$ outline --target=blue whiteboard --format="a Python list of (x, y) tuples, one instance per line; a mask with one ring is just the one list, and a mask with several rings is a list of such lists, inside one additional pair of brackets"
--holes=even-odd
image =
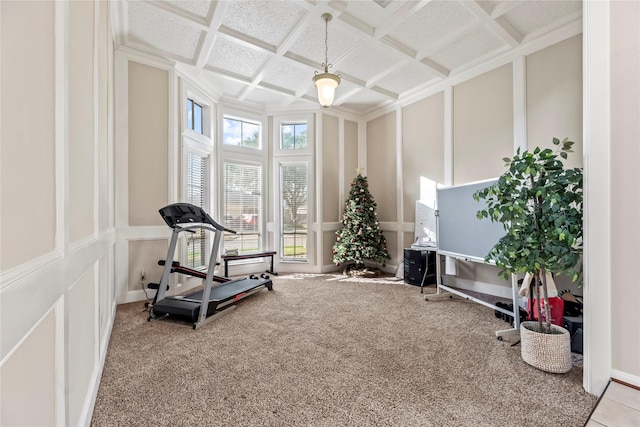
[(438, 234), (437, 239), (438, 251), (442, 254), (476, 261), (483, 262), (485, 257), (502, 236), (506, 233), (501, 222), (492, 222), (486, 218), (479, 220), (476, 215), (477, 211), (486, 208), (484, 201), (476, 202), (473, 198), (474, 193), (495, 183), (496, 179), (437, 189), (438, 227)]

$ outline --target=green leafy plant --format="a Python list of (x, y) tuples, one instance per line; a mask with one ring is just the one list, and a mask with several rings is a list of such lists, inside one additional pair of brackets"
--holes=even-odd
[(567, 159), (574, 143), (566, 138), (561, 141), (554, 137), (553, 144), (557, 146), (556, 150), (536, 148), (531, 152), (518, 150), (513, 158), (504, 158), (507, 169), (493, 185), (478, 191), (473, 196), (476, 201), (484, 200), (487, 208), (476, 212), (479, 219), (485, 218), (502, 223), (506, 232), (484, 259), (488, 262), (494, 261), (500, 270), (499, 275), (507, 279), (513, 273), (531, 273), (534, 278), (534, 288), (537, 298), (538, 313), (545, 313), (543, 323), (543, 316), (538, 316), (540, 332), (551, 333), (551, 318), (546, 277), (546, 272), (569, 274), (574, 282), (582, 283), (583, 195), (583, 174), (581, 168), (565, 168), (562, 159)]

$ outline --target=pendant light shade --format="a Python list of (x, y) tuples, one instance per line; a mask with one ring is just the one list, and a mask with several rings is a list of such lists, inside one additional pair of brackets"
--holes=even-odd
[(340, 83), (340, 79), (337, 75), (326, 72), (324, 73), (316, 74), (313, 78), (313, 82), (317, 88), (318, 96), (318, 100), (322, 107), (326, 108), (330, 106), (333, 102), (335, 94), (335, 90)]
[(335, 95), (335, 90), (339, 85), (341, 80), (339, 75), (329, 73), (328, 69), (332, 66), (328, 61), (328, 46), (327, 42), (328, 30), (328, 23), (332, 18), (331, 14), (326, 13), (321, 16), (325, 21), (325, 61), (322, 65), (324, 69), (324, 73), (316, 73), (312, 79), (317, 89), (318, 95), (318, 100), (321, 106), (325, 108), (329, 107), (333, 102)]

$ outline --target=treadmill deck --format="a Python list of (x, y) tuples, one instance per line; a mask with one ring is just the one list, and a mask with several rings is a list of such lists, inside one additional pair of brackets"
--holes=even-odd
[[(211, 287), (210, 292), (206, 316), (209, 317), (216, 313), (219, 309), (247, 296), (258, 291), (263, 286), (272, 291), (272, 281), (268, 279), (251, 277), (233, 280)], [(191, 294), (180, 296), (167, 297), (162, 300), (156, 302), (153, 306), (153, 314), (157, 317), (175, 317), (192, 322), (196, 322), (198, 318), (204, 290), (200, 290)]]

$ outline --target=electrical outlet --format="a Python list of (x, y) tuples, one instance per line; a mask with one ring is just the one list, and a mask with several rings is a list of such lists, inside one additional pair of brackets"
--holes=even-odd
[(145, 271), (143, 268), (140, 272), (140, 276), (141, 280), (144, 280), (145, 278)]

